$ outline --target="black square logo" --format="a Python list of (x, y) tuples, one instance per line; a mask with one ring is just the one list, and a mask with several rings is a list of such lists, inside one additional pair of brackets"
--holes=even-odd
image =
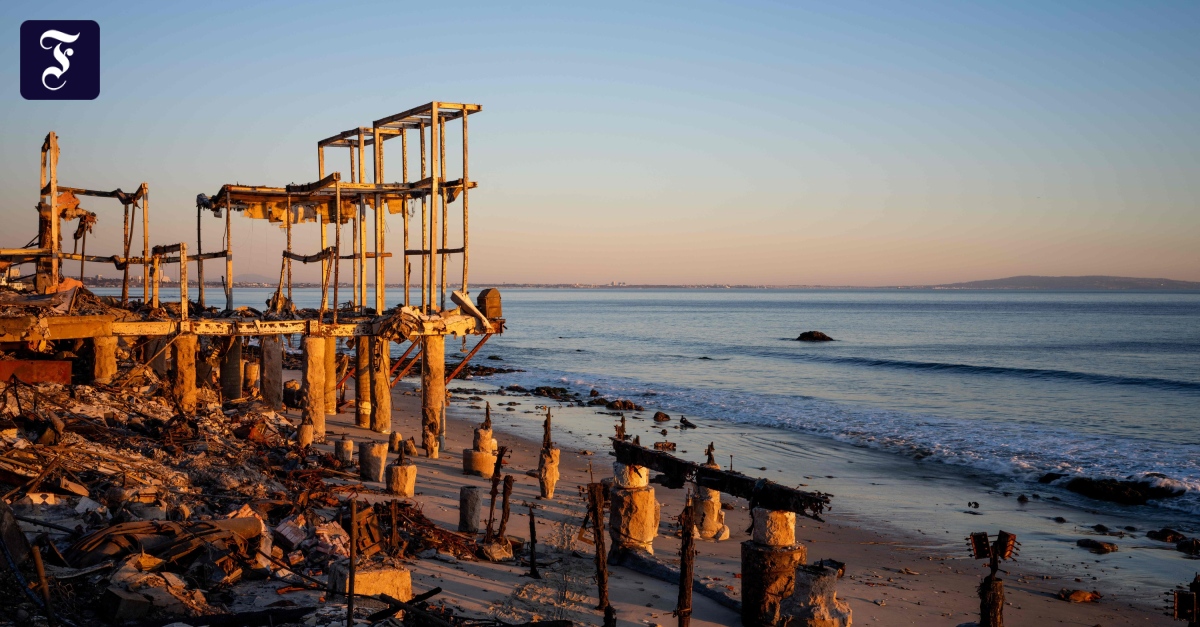
[(93, 100), (100, 94), (100, 29), (97, 22), (88, 20), (30, 20), (23, 23), (20, 31), (21, 95), (28, 100)]

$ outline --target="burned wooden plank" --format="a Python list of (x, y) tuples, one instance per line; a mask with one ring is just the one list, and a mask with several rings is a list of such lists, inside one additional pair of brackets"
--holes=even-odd
[(750, 501), (752, 507), (759, 507), (779, 511), (788, 511), (821, 521), (820, 515), (828, 506), (832, 495), (820, 492), (809, 492), (785, 486), (766, 479), (752, 477), (736, 472), (710, 468), (691, 462), (679, 459), (665, 452), (648, 449), (639, 445), (610, 437), (617, 462), (629, 465), (642, 466), (666, 474), (666, 487), (682, 488), (687, 480), (693, 480), (698, 486), (714, 490)]

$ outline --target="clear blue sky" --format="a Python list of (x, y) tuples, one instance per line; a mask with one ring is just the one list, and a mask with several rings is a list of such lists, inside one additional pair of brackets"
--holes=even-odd
[[(36, 231), (38, 146), (49, 129), (61, 135), (63, 183), (103, 189), (150, 183), (154, 242), (192, 240), (195, 196), (231, 182), (277, 185), (315, 180), (315, 140), (431, 100), (480, 103), (485, 111), (471, 119), (472, 175), (482, 186), (472, 197), (472, 281), (836, 284), (878, 285), (946, 282), (1022, 274), (1109, 274), (1200, 279), (1200, 2), (1007, 2), (665, 3), (260, 3), (5, 3), (0, 85), (0, 194), (0, 246), (22, 246)], [(97, 101), (55, 103), (22, 101), (18, 88), (17, 33), (22, 20), (95, 19), (102, 30), (102, 92)], [(243, 220), (235, 228), (236, 271), (276, 275), (283, 238), (274, 226)], [(93, 200), (101, 221), (88, 252), (116, 252), (120, 229), (119, 204)], [(298, 238), (298, 249), (317, 248), (312, 230)]]

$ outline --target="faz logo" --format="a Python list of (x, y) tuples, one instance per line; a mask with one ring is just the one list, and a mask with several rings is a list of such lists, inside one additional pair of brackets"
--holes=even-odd
[(92, 100), (99, 96), (100, 88), (100, 28), (94, 20), (29, 20), (22, 24), (20, 34), (20, 58), (21, 66), (20, 85), (21, 95), (28, 100)]

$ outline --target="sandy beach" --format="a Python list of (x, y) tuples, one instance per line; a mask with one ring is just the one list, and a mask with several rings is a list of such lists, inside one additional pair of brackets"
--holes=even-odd
[[(492, 411), (497, 437), (512, 452), (506, 467), (516, 480), (509, 535), (528, 537), (528, 505), (532, 505), (537, 516), (541, 580), (526, 578), (528, 568), (519, 564), (425, 559), (412, 564), (414, 593), (440, 586), (445, 591), (437, 598), (467, 615), (517, 621), (563, 618), (586, 624), (601, 624), (603, 615), (597, 610), (591, 547), (577, 538), (586, 507), (579, 491), (589, 480), (612, 476), (611, 459), (605, 450), (588, 451), (563, 446), (560, 480), (554, 501), (537, 501), (538, 481), (525, 473), (536, 467), (540, 443), (518, 434), (541, 422), (541, 410), (532, 409), (544, 399), (521, 398), (522, 412)], [(838, 583), (838, 596), (851, 604), (855, 624), (900, 625), (958, 625), (975, 621), (979, 609), (975, 589), (987, 568), (967, 556), (966, 549), (951, 551), (925, 540), (870, 527), (839, 512), (836, 505), (823, 522), (799, 518), (796, 538), (807, 546), (809, 563), (829, 557), (846, 563), (846, 576)], [(1139, 596), (1113, 592), (1105, 570), (1083, 567), (1081, 576), (1036, 570), (1019, 561), (1004, 564), (1007, 595), (1006, 620), (1013, 625), (1166, 625), (1172, 622), (1156, 609), (1158, 593)], [(449, 404), (447, 446), (438, 460), (418, 457), (417, 500), (429, 518), (451, 530), (457, 526), (459, 488), (466, 485), (489, 486), (488, 480), (462, 474), (462, 450), (470, 447), (471, 430), (484, 418), (482, 409), (459, 391)], [(678, 587), (619, 567), (610, 569), (610, 594), (621, 625), (663, 625), (672, 622)], [(740, 592), (739, 543), (748, 538), (749, 515), (744, 500), (726, 499), (734, 506), (725, 516), (732, 533), (728, 541), (698, 543), (696, 579), (725, 588), (735, 599)], [(684, 491), (655, 486), (663, 520), (654, 547), (655, 556), (669, 563), (678, 563), (679, 540), (674, 536), (674, 519), (682, 509)], [(409, 379), (395, 387), (393, 428), (407, 437), (418, 434), (419, 393)], [(694, 596), (694, 624), (738, 625), (739, 614), (705, 597)], [(352, 411), (331, 418), (327, 425), (330, 442), (345, 433), (350, 439), (386, 441), (386, 436), (354, 427)], [(1099, 603), (1073, 604), (1054, 597), (1063, 588), (1099, 591), (1104, 596)], [(705, 434), (693, 432), (680, 435), (681, 447), (700, 446)], [(380, 485), (369, 484), (369, 499), (388, 500)]]

